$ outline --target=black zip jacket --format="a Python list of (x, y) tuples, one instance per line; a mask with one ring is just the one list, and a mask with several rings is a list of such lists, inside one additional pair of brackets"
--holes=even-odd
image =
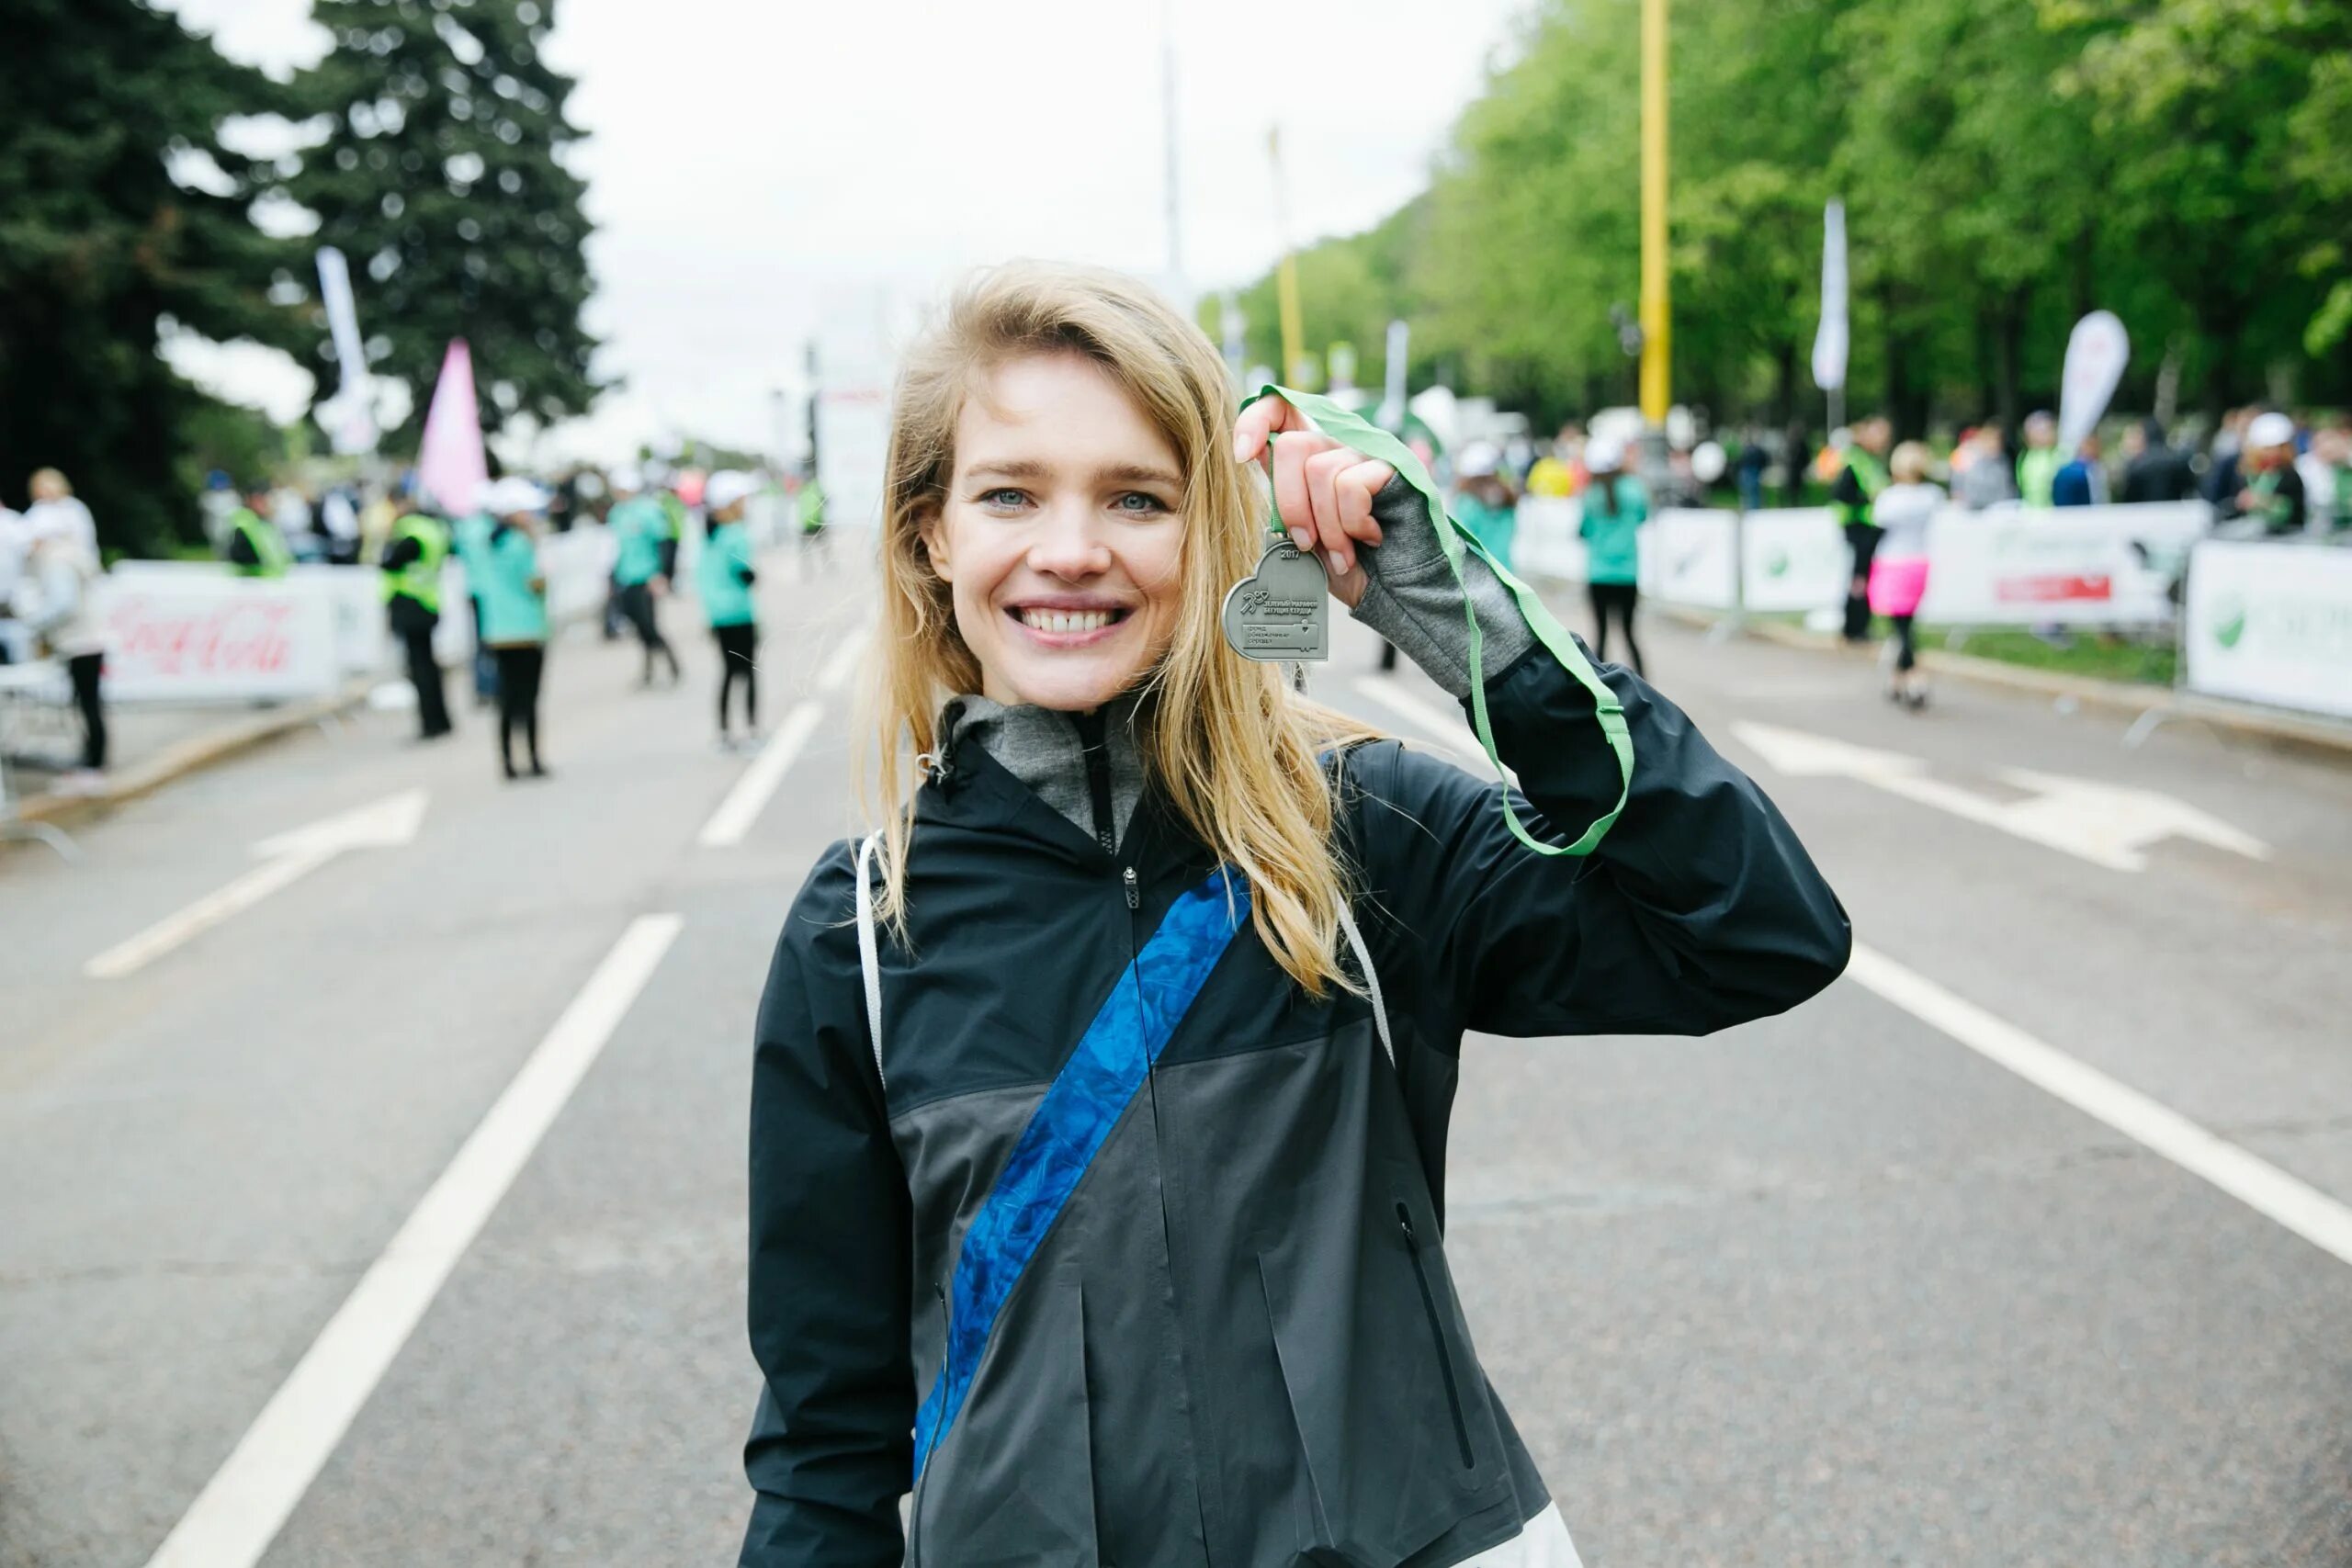
[[(854, 846), (836, 845), (815, 868), (785, 924), (758, 1020), (751, 1135), (750, 1337), (765, 1381), (745, 1460), (757, 1495), (741, 1562), (767, 1568), (1099, 1564), (1130, 1568), (1266, 1568), (1300, 1563), (1441, 1568), (1512, 1537), (1547, 1502), (1544, 1485), (1477, 1360), (1443, 1255), (1444, 1156), (1463, 1034), (1702, 1033), (1791, 1008), (1841, 973), (1850, 946), (1847, 916), (1778, 811), (1669, 702), (1625, 671), (1607, 666), (1636, 748), (1629, 802), (1590, 858), (1538, 857), (1510, 836), (1493, 784), (1389, 741), (1357, 749), (1340, 765), (1340, 831), (1361, 880), (1354, 899), (1394, 1026), (1393, 1067), (1362, 999), (1307, 1000), (1242, 924), (1059, 1207), (1023, 1218), (1035, 1248), (991, 1322), (958, 1407), (915, 1480), (918, 1410), (941, 1393), (971, 1234), (1029, 1126), (1080, 1066), (1078, 1043), (1213, 860), (1146, 792), (1125, 837), (1106, 819), (1088, 833), (977, 746), (954, 747), (921, 795), (908, 882), (911, 947), (882, 942), (883, 1081), (868, 1032), (854, 920)], [(1616, 798), (1619, 775), (1583, 689), (1538, 645), (1487, 684), (1497, 745), (1542, 818), (1577, 831)], [(902, 1542), (899, 1502), (913, 1485), (910, 1540)]]

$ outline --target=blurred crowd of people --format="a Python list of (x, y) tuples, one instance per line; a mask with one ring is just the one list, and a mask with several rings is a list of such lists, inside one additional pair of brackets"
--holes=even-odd
[[(651, 686), (659, 664), (676, 686), (683, 668), (661, 624), (662, 603), (683, 589), (696, 602), (719, 652), (718, 742), (727, 750), (759, 740), (754, 555), (749, 509), (762, 493), (780, 496), (775, 532), (797, 535), (804, 578), (830, 566), (825, 495), (812, 473), (712, 472), (653, 462), (601, 470), (576, 468), (547, 483), (512, 475), (489, 482), (472, 510), (453, 516), (429, 504), (412, 473), (364, 477), (312, 487), (292, 479), (257, 479), (240, 485), (223, 471), (209, 474), (197, 500), (210, 556), (241, 578), (274, 581), (302, 566), (379, 568), (387, 622), (414, 690), (422, 741), (454, 732), (435, 643), (444, 613), (444, 562), (457, 562), (472, 635), (471, 682), (478, 705), (497, 707), (500, 769), (508, 780), (548, 777), (539, 744), (539, 695), (550, 623), (541, 544), (585, 524), (611, 528), (613, 564), (602, 622), (608, 641), (632, 631), (644, 649), (644, 684)], [(96, 521), (61, 471), (45, 468), (30, 477), (22, 512), (0, 502), (0, 666), (21, 666), (12, 694), (31, 694), (45, 664), (60, 668), (82, 723), (78, 762), (51, 786), (65, 794), (103, 794), (110, 752), (103, 689), (107, 635), (97, 592), (106, 571)]]
[(1827, 503), (1851, 549), (1852, 570), (1841, 618), (1846, 640), (1866, 642), (1883, 619), (1891, 628), (1884, 641), (1885, 695), (1917, 712), (1928, 696), (1917, 660), (1915, 621), (1928, 579), (1928, 523), (1950, 502), (1974, 511), (2203, 501), (2213, 506), (2218, 536), (2285, 540), (2352, 535), (2352, 418), (2299, 419), (2280, 411), (2251, 407), (2230, 411), (2209, 429), (2170, 430), (2154, 417), (2114, 421), (2115, 456), (2097, 430), (2065, 452), (2057, 416), (2041, 411), (2026, 417), (2014, 444), (1993, 423), (1961, 430), (1944, 441), (1896, 441), (1892, 421), (1876, 414), (1836, 431), (1816, 449), (1803, 425), (1734, 431), (1728, 447), (1688, 426), (1644, 448), (1623, 412), (1563, 425), (1547, 446), (1517, 435), (1466, 441), (1450, 453), (1408, 441), (1450, 492), (1452, 513), (1494, 559), (1510, 566), (1522, 496), (1579, 498), (1593, 649), (1604, 660), (1621, 640), (1631, 667), (1643, 669), (1634, 629), (1644, 523), (1656, 506), (1703, 505), (1735, 498), (1742, 510)]
[[(1995, 424), (1963, 429), (1947, 443), (1923, 442), (1935, 477), (1949, 481), (1951, 500), (1973, 511), (2013, 502), (2033, 508), (2204, 500), (2215, 508), (2218, 527), (2228, 535), (2279, 538), (2330, 535), (2352, 529), (2352, 418), (2299, 419), (2284, 412), (2249, 407), (2229, 411), (2208, 430), (2189, 425), (2171, 430), (2153, 416), (2113, 422), (2088, 434), (2072, 454), (2061, 451), (2058, 419), (2047, 411), (2028, 415), (2013, 445)], [(1853, 431), (1839, 431), (1816, 451), (1799, 427), (1785, 433), (1748, 430), (1732, 464), (1742, 505), (1758, 510), (1774, 492), (1781, 505), (1804, 504), (1806, 482), (1829, 485), (1842, 469)]]

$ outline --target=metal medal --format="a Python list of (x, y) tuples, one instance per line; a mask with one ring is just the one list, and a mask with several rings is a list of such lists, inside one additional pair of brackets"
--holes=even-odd
[(1322, 660), (1329, 657), (1329, 598), (1326, 568), (1317, 557), (1301, 551), (1285, 536), (1270, 545), (1252, 573), (1230, 589), (1222, 607), (1222, 628), (1228, 644), (1243, 658), (1260, 661)]

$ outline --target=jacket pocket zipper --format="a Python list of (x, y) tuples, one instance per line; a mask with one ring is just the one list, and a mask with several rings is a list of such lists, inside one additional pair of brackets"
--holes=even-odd
[(1401, 1201), (1396, 1210), (1427, 1317), (1446, 1395), (1462, 1464), (1465, 1470), (1475, 1469), (1475, 1459), (1454, 1370), (1443, 1336), (1440, 1316), (1408, 1208)]

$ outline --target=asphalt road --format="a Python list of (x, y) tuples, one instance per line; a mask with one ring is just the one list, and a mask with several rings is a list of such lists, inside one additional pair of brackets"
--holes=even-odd
[[(500, 784), (481, 714), (439, 748), (406, 744), (397, 714), (293, 739), (134, 805), (83, 832), (83, 864), (11, 851), (0, 874), (0, 1566), (143, 1565), (223, 1469), (259, 1486), (214, 1495), (193, 1562), (298, 1565), (699, 1563), (729, 1560), (748, 1504), (736, 1453), (756, 1388), (741, 1325), (743, 1135), (751, 1018), (776, 925), (816, 853), (850, 829), (848, 694), (822, 679), (860, 620), (854, 576), (803, 589), (781, 560), (768, 588), (767, 722), (817, 704), (809, 738), (734, 845), (697, 842), (748, 765), (711, 745), (715, 650), (688, 635), (684, 690), (637, 692), (634, 651), (573, 636), (550, 659), (547, 784)], [(2352, 1564), (2352, 1266), (2276, 1216), (1973, 1049), (1949, 1025), (1850, 977), (1792, 1015), (1703, 1041), (1473, 1041), (1453, 1142), (1450, 1250), (1483, 1358), (1562, 1503), (1588, 1564)], [(1867, 667), (1651, 624), (1651, 674), (1782, 803), (1882, 959), (2307, 1185), (2306, 1233), (2352, 1204), (2352, 768), (2234, 747), (2191, 727), (2126, 750), (2120, 723), (1952, 686), (1919, 716), (1878, 703)], [(413, 842), (346, 852), (125, 976), (88, 978), (88, 961), (256, 867), (255, 841), (414, 789), (428, 798)], [(1462, 746), (1460, 721), (1417, 674), (1383, 682), (1363, 635), (1347, 626), (1317, 693), (1420, 740)], [(2143, 843), (2136, 871), (2097, 860), (2172, 808), (2082, 785), (2155, 792), (2259, 841), (2259, 855), (2175, 835)], [(1917, 759), (1792, 774), (1768, 764), (1739, 724), (1798, 732), (1797, 761), (1819, 767), (1825, 739)], [(324, 1404), (273, 1398), (298, 1371), (358, 1404), (346, 1431)], [(265, 1412), (290, 1448), (232, 1457)], [(577, 1089), (544, 1071), (569, 1053)]]

